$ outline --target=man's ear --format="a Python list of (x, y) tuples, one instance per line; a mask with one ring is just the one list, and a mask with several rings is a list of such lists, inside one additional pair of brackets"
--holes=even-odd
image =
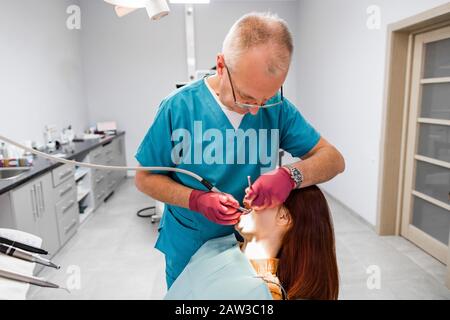
[(224, 58), (223, 54), (219, 53), (217, 56), (216, 61), (217, 74), (221, 77), (223, 76), (224, 70), (225, 65)]

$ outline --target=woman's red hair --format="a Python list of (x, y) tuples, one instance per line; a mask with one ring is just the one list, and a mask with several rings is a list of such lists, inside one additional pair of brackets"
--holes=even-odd
[(335, 242), (331, 214), (326, 200), (320, 189), (315, 185), (293, 191), (283, 205), (289, 211), (291, 218), (291, 225), (284, 237), (278, 257), (280, 261), (277, 275), (287, 292), (289, 299), (323, 299), (334, 300), (338, 298), (339, 288), (339, 280), (335, 249)]

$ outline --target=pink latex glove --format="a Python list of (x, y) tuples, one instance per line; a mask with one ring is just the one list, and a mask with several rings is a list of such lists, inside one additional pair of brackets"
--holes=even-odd
[(252, 187), (246, 189), (246, 195), (243, 202), (257, 210), (260, 210), (266, 208), (272, 208), (284, 203), (292, 190), (295, 186), (295, 183), (287, 169), (283, 167), (274, 170), (260, 176), (251, 186)]
[(239, 204), (237, 200), (235, 200), (233, 196), (225, 193), (209, 192), (197, 190), (193, 190), (190, 195), (189, 202), (189, 209), (200, 213), (206, 217), (209, 220), (218, 224), (225, 225), (232, 225), (237, 224), (242, 213), (243, 212), (238, 211)]

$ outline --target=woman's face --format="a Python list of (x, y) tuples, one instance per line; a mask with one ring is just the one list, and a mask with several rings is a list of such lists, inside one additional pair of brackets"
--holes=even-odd
[(261, 210), (253, 210), (248, 214), (240, 216), (240, 221), (235, 225), (235, 229), (241, 234), (244, 239), (257, 238), (265, 238), (270, 235), (272, 235), (276, 232), (285, 232), (289, 223), (289, 215), (284, 207), (279, 206), (274, 208), (268, 208)]

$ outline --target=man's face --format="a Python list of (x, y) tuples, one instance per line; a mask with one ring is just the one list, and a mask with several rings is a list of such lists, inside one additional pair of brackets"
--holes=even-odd
[[(287, 72), (281, 72), (275, 75), (269, 74), (267, 68), (269, 57), (274, 54), (272, 53), (269, 46), (261, 46), (252, 49), (243, 54), (233, 68), (228, 70), (230, 74), (237, 102), (241, 103), (261, 105), (265, 103), (279, 91), (287, 76)], [(226, 69), (226, 57), (219, 55), (218, 58), (217, 69), (221, 81), (219, 87), (221, 102), (232, 110), (241, 114), (245, 114), (249, 112), (255, 116), (259, 110), (259, 107), (244, 109), (236, 105), (233, 95), (230, 80)]]

